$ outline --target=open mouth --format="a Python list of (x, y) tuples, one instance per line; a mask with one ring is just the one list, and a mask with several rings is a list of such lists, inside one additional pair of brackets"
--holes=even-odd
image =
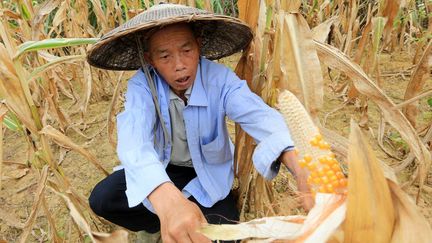
[(176, 83), (180, 84), (184, 84), (187, 83), (190, 77), (191, 76), (187, 76), (180, 78), (176, 80), (175, 79)]

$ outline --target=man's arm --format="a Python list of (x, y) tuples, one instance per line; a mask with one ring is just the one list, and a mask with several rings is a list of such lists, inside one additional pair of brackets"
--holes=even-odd
[(295, 151), (291, 150), (292, 151), (287, 151), (282, 153), (279, 159), (288, 169), (294, 176), (296, 180), (298, 189), (301, 195), (302, 199), (302, 205), (305, 210), (308, 211), (314, 206), (314, 201), (311, 195), (309, 185), (308, 187), (307, 180), (308, 174), (307, 170), (299, 166), (297, 156)]
[(234, 73), (228, 71), (224, 97), (225, 101), (224, 106), (228, 117), (236, 122), (250, 135), (254, 138), (258, 145), (255, 150), (252, 158), (255, 166), (259, 173), (267, 179), (272, 179), (277, 175), (278, 170), (273, 162), (279, 158), (282, 163), (289, 168), (296, 178), (299, 190), (303, 195), (303, 205), (306, 210), (310, 209), (313, 204), (312, 196), (311, 198), (307, 183), (307, 172), (299, 167), (294, 151), (284, 151), (289, 147), (294, 146), (287, 126), (281, 114), (274, 109), (265, 104), (263, 100), (251, 91), (248, 87), (245, 81), (240, 80)]
[(197, 205), (186, 198), (183, 195), (172, 183), (168, 182), (162, 184), (151, 193), (148, 198), (152, 204), (154, 209), (160, 220), (162, 241), (165, 243), (178, 242), (193, 242), (198, 243), (211, 241), (196, 231), (201, 225), (207, 223), (206, 219)]

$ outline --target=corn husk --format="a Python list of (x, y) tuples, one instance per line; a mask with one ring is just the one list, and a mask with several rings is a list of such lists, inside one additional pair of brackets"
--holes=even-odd
[(395, 219), (395, 215), (393, 207), (392, 198), (386, 180), (377, 160), (370, 146), (362, 135), (359, 127), (353, 121), (351, 125), (350, 142), (350, 146), (348, 156), (349, 166), (348, 189), (348, 196), (346, 220), (344, 225), (345, 237), (345, 242), (389, 242), (391, 238)]

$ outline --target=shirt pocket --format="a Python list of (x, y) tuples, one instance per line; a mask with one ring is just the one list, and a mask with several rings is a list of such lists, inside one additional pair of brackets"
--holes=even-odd
[(201, 145), (202, 153), (206, 161), (204, 162), (211, 164), (220, 164), (232, 161), (233, 157), (228, 140), (223, 135), (218, 135), (215, 139), (205, 144), (203, 144), (201, 140)]

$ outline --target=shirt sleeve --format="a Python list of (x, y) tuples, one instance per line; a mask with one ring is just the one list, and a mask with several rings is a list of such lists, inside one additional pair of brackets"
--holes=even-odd
[(251, 91), (244, 80), (240, 80), (233, 71), (228, 71), (226, 82), (224, 89), (224, 106), (228, 117), (240, 125), (242, 129), (255, 139), (257, 146), (253, 154), (252, 159), (257, 171), (267, 179), (272, 179), (277, 175), (279, 168), (272, 167), (274, 161), (276, 161), (280, 154), (288, 148), (293, 148), (294, 145), (288, 128), (281, 114), (274, 109), (270, 107), (258, 96)]
[(154, 148), (154, 140), (153, 130), (156, 120), (156, 115), (154, 106), (150, 91), (146, 83), (146, 80), (142, 71), (138, 71), (136, 75), (129, 80), (126, 96), (125, 110), (117, 116), (117, 124), (118, 138), (117, 153), (125, 171), (126, 187), (126, 191), (129, 207), (133, 207), (144, 201), (151, 192), (159, 185), (170, 180), (161, 161)]

